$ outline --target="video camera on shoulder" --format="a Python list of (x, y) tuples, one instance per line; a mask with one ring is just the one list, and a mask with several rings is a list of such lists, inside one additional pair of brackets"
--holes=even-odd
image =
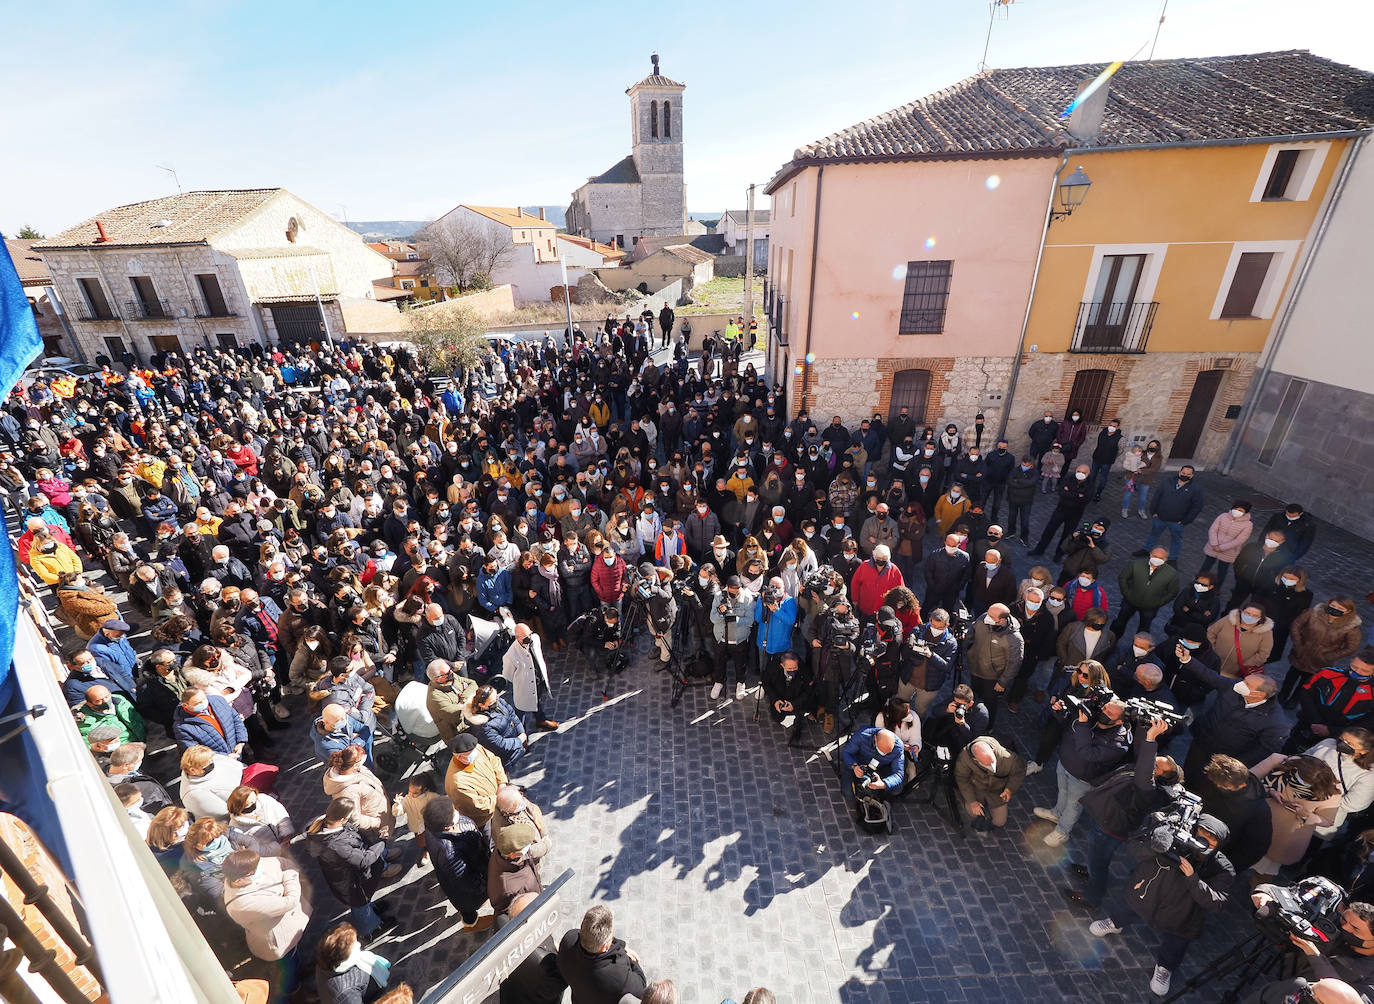
[(1266, 886), (1263, 891), (1272, 901), (1259, 908), (1256, 914), (1256, 927), (1274, 942), (1289, 947), (1291, 935), (1321, 946), (1339, 941), (1341, 909), (1347, 895), (1342, 888), (1327, 878), (1313, 875), (1289, 886)]
[(1155, 853), (1176, 861), (1186, 857), (1198, 857), (1210, 852), (1210, 845), (1195, 833), (1196, 826), (1203, 813), (1202, 799), (1179, 785), (1172, 793), (1175, 800), (1167, 807), (1147, 817), (1143, 828), (1150, 834), (1150, 846)]
[(1163, 719), (1170, 728), (1174, 728), (1185, 721), (1185, 716), (1164, 702), (1147, 700), (1146, 698), (1136, 697), (1125, 702), (1126, 706), (1121, 721), (1131, 727), (1139, 725), (1150, 726), (1155, 718)]
[(1099, 684), (1080, 697), (1065, 694), (1062, 700), (1064, 709), (1061, 713), (1066, 721), (1073, 721), (1081, 711), (1091, 724), (1106, 724), (1108, 720), (1105, 714), (1106, 705), (1119, 699), (1110, 688)]
[(956, 641), (962, 641), (968, 633), (973, 623), (973, 619), (962, 607), (950, 613), (950, 617), (948, 625), (948, 630), (952, 638)]

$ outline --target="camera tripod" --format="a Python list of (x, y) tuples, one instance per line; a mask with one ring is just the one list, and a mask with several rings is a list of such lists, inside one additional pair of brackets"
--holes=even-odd
[(953, 758), (946, 760), (940, 758), (938, 745), (928, 744), (922, 749), (915, 768), (915, 776), (909, 787), (903, 788), (903, 794), (927, 784), (927, 797), (914, 799), (918, 803), (933, 806), (937, 815), (944, 816), (947, 810), (947, 819), (960, 838), (965, 838), (966, 832), (960, 813), (958, 797), (955, 783)]
[(1279, 979), (1292, 974), (1296, 968), (1296, 952), (1292, 947), (1277, 943), (1262, 933), (1256, 933), (1205, 964), (1200, 972), (1164, 999), (1163, 1004), (1169, 1004), (1202, 987), (1223, 979), (1240, 969), (1241, 975), (1236, 984), (1217, 1000), (1219, 1004), (1236, 1004), (1250, 985), (1262, 977)]

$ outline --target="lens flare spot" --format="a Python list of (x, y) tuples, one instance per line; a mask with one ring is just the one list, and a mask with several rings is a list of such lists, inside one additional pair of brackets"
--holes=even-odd
[(815, 353), (808, 353), (805, 357), (805, 362), (809, 365), (815, 363), (816, 359)]
[(851, 319), (856, 321), (860, 319), (860, 312), (855, 311), (851, 313)]
[(936, 245), (936, 241), (935, 237), (931, 236), (925, 240), (924, 245), (926, 249), (933, 249)]
[(895, 280), (903, 280), (906, 276), (907, 268), (903, 265), (899, 265), (893, 267), (892, 274), (892, 278)]
[(803, 366), (799, 363), (794, 366), (793, 371), (795, 375), (800, 376), (803, 372)]
[(997, 174), (993, 174), (988, 177), (985, 182), (985, 187), (990, 191), (995, 190), (1000, 186), (1001, 180)]

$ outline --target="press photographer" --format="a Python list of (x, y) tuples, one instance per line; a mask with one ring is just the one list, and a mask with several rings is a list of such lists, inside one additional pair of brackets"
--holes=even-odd
[(905, 751), (900, 739), (889, 730), (872, 727), (856, 733), (846, 745), (842, 753), (843, 763), (852, 775), (849, 786), (855, 798), (867, 797), (885, 800), (893, 797), (900, 791), (905, 775)]
[(1006, 826), (1009, 801), (1025, 780), (1025, 762), (1019, 755), (1008, 750), (991, 736), (981, 736), (964, 748), (954, 764), (954, 776), (961, 804), (969, 815), (975, 830), (1001, 829)]
[(955, 665), (959, 641), (951, 627), (950, 615), (945, 609), (938, 607), (928, 613), (927, 622), (903, 642), (900, 655), (898, 696), (909, 700), (918, 715), (924, 717), (942, 689)]
[(716, 645), (716, 654), (714, 684), (710, 694), (712, 700), (719, 699), (726, 681), (726, 667), (730, 662), (734, 664), (737, 683), (735, 700), (742, 700), (746, 694), (750, 660), (749, 640), (753, 624), (753, 611), (756, 598), (752, 592), (744, 588), (739, 575), (730, 575), (723, 590), (717, 593), (711, 615)]
[(758, 673), (760, 681), (764, 680), (781, 655), (792, 649), (792, 634), (797, 614), (796, 600), (787, 595), (782, 579), (774, 577), (767, 582), (756, 602), (753, 614), (757, 627), (755, 636), (758, 662)]
[(583, 614), (569, 626), (569, 639), (586, 652), (595, 671), (612, 675), (622, 672), (628, 665), (628, 655), (622, 649), (622, 636), (619, 610), (613, 604), (605, 604), (599, 609)]
[(1157, 739), (1169, 729), (1169, 723), (1159, 716), (1146, 723), (1136, 723), (1134, 738), (1135, 763), (1119, 768), (1081, 798), (1080, 803), (1092, 823), (1086, 865), (1070, 865), (1070, 872), (1086, 879), (1083, 892), (1066, 888), (1062, 892), (1071, 902), (1094, 908), (1100, 907), (1108, 884), (1111, 861), (1117, 850), (1152, 812), (1163, 808), (1189, 794), (1180, 788), (1182, 777), (1178, 765), (1171, 757), (1158, 755)]
[[(1294, 888), (1265, 884), (1257, 887), (1250, 898), (1257, 911), (1257, 923), (1271, 923), (1280, 928), (1275, 936), (1285, 936), (1300, 953), (1296, 978), (1275, 981), (1261, 988), (1254, 1001), (1282, 1000), (1300, 988), (1299, 979), (1314, 981), (1337, 978), (1364, 994), (1374, 994), (1374, 905), (1361, 902), (1348, 902), (1324, 924), (1319, 916), (1313, 929), (1322, 929), (1322, 933), (1305, 937), (1293, 928), (1309, 922), (1303, 919), (1296, 923), (1282, 917), (1283, 914), (1302, 913), (1304, 896), (1294, 895)], [(1287, 904), (1298, 906), (1297, 910), (1284, 910)], [(1323, 936), (1332, 934), (1335, 940), (1326, 942)], [(1304, 899), (1310, 903), (1314, 898), (1309, 895)]]
[(1230, 834), (1224, 823), (1206, 814), (1194, 815), (1191, 809), (1167, 816), (1158, 813), (1127, 845), (1136, 863), (1125, 891), (1125, 899), (1109, 908), (1108, 917), (1093, 922), (1088, 929), (1096, 938), (1117, 934), (1138, 918), (1160, 934), (1150, 988), (1156, 996), (1167, 996), (1172, 978), (1193, 940), (1201, 935), (1208, 915), (1219, 911), (1225, 904), (1227, 891), (1236, 877), (1231, 863), (1216, 849)]
[(978, 736), (985, 734), (988, 727), (988, 712), (985, 706), (976, 701), (973, 691), (967, 684), (960, 684), (954, 688), (949, 702), (933, 711), (926, 718), (922, 729), (926, 742), (923, 750), (922, 761), (929, 755), (935, 755), (939, 748), (944, 747), (950, 761)]
[(803, 666), (796, 652), (787, 651), (780, 656), (777, 665), (771, 667), (763, 674), (763, 688), (770, 716), (775, 723), (785, 724), (790, 717), (792, 721), (788, 728), (788, 745), (797, 745), (804, 725), (804, 717), (815, 714), (817, 698), (814, 678), (809, 668)]
[(1080, 799), (1096, 784), (1119, 765), (1130, 749), (1130, 735), (1122, 720), (1126, 712), (1126, 703), (1119, 700), (1106, 687), (1095, 687), (1082, 698), (1067, 697), (1053, 702), (1051, 708), (1060, 716), (1068, 718), (1060, 745), (1060, 760), (1057, 768), (1058, 782), (1058, 800), (1054, 809), (1034, 808), (1034, 815), (1057, 824), (1043, 839), (1047, 846), (1056, 847), (1065, 843), (1082, 810)]
[(672, 576), (670, 569), (657, 567), (649, 562), (643, 562), (638, 566), (637, 575), (632, 575), (626, 598), (629, 605), (627, 621), (627, 628), (632, 631), (642, 615), (658, 648), (660, 660), (665, 663), (670, 661), (672, 632), (677, 615), (677, 604), (670, 587)]
[(850, 695), (846, 693), (854, 668), (854, 660), (860, 633), (860, 624), (847, 600), (841, 599), (820, 615), (809, 620), (804, 631), (812, 655), (824, 732), (830, 734), (834, 732), (836, 715), (844, 710)]

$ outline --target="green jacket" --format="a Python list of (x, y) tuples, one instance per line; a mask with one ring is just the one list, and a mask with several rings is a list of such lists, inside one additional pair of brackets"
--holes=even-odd
[(120, 742), (125, 743), (145, 740), (146, 730), (144, 720), (128, 699), (121, 695), (113, 694), (104, 712), (98, 712), (84, 701), (72, 707), (72, 712), (82, 738), (86, 739), (91, 731), (100, 725), (113, 725), (121, 731)]
[(1167, 563), (1154, 570), (1152, 576), (1147, 556), (1131, 560), (1119, 574), (1118, 581), (1124, 599), (1139, 609), (1149, 610), (1158, 609), (1172, 602), (1180, 590), (1177, 570)]

